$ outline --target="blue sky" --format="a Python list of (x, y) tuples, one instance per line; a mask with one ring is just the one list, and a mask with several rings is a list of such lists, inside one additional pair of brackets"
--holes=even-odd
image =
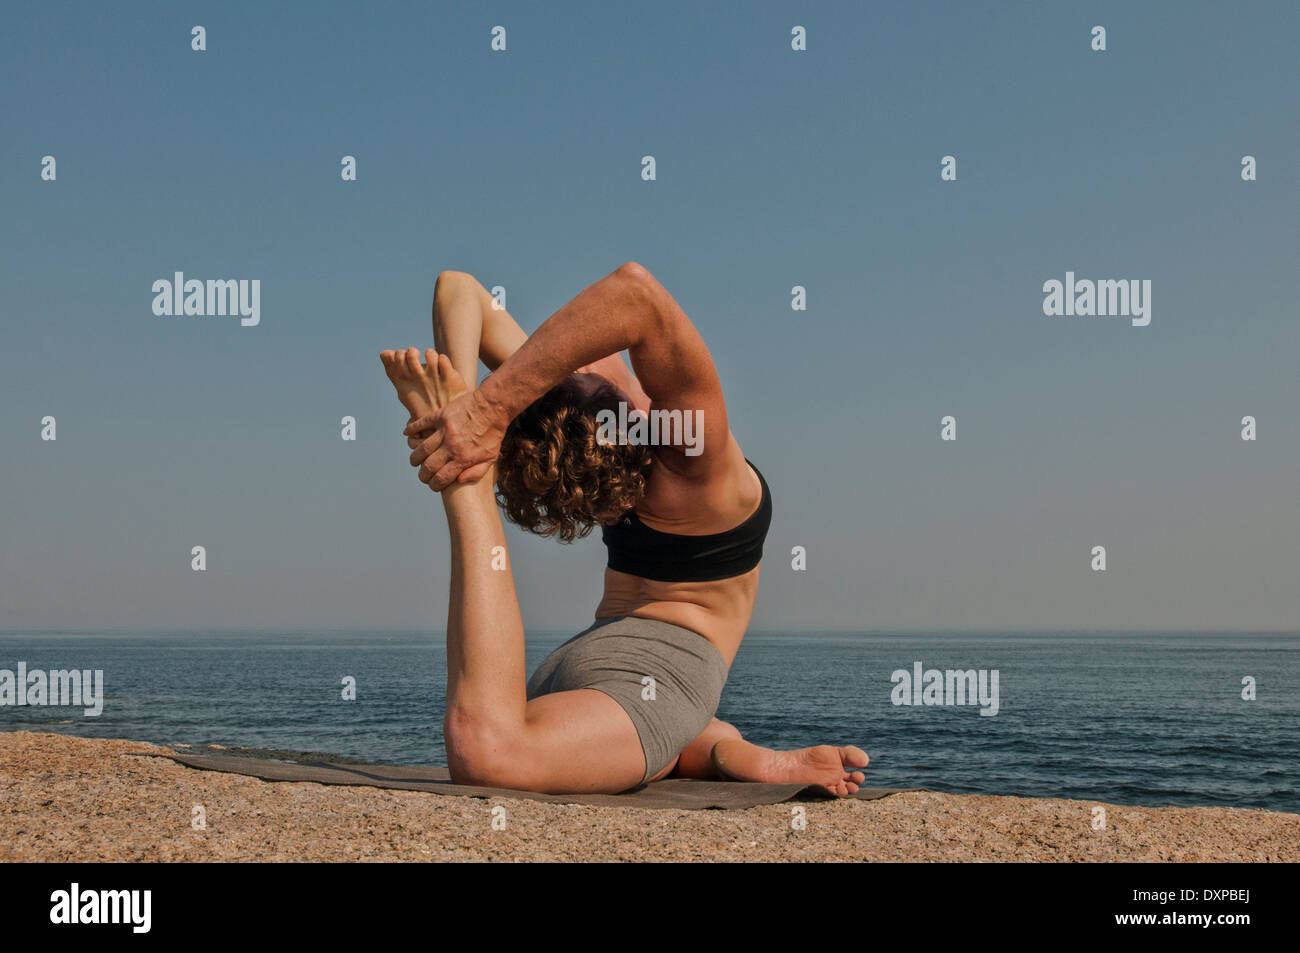
[[(0, 627), (443, 627), (448, 557), (442, 508), (405, 463), (404, 418), (377, 361), (381, 348), (430, 344), (429, 304), (437, 271), (457, 267), (508, 290), (510, 309), (530, 331), (590, 282), (629, 259), (648, 266), (697, 322), (721, 372), (734, 433), (772, 485), (776, 507), (754, 628), (779, 631), (927, 629), (1294, 629), (1300, 617), (1300, 447), (1297, 306), (1297, 8), (1292, 4), (451, 4), (132, 4), (21, 4), (8, 7), (0, 164), (4, 401), (0, 403)], [(526, 624), (576, 632), (591, 620), (605, 557), (597, 536), (570, 548), (510, 531)], [(1041, 284), (1070, 270), (1081, 277), (1151, 279), (1153, 322), (1043, 316)], [(261, 322), (153, 315), (151, 284), (179, 269), (189, 277), (261, 279)], [(506, 26), (509, 52), (490, 52), (490, 29)], [(208, 571), (189, 570), (192, 545), (208, 547)], [(358, 181), (340, 181), (341, 156), (357, 156)], [(940, 182), (941, 156), (957, 157), (958, 181)], [(957, 417), (958, 441), (941, 443), (939, 419)], [(1089, 570), (1092, 546), (1107, 546), (1108, 571)], [(1241, 156), (1257, 157), (1259, 181), (1241, 181)], [(808, 52), (790, 51), (793, 25), (808, 28)], [(339, 440), (341, 416), (358, 419), (358, 440)], [(1256, 443), (1238, 436), (1245, 414), (1260, 421)], [(189, 49), (193, 24), (207, 28), (207, 52)], [(808, 311), (790, 310), (793, 285), (808, 288)], [(793, 545), (808, 548), (808, 571), (790, 570)], [(1089, 49), (1093, 25), (1107, 27), (1107, 52)], [(39, 439), (44, 415), (57, 417), (58, 441)], [(656, 156), (658, 181), (639, 178), (645, 154)], [(41, 181), (42, 156), (57, 158), (57, 181)]]

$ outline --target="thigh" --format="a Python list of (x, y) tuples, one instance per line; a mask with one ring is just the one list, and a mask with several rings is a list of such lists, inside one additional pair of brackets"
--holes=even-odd
[(540, 792), (589, 793), (619, 793), (641, 784), (646, 768), (645, 757), (636, 727), (624, 708), (610, 696), (596, 689), (573, 689), (539, 696), (527, 701), (525, 713), (525, 734), (529, 765), (529, 788)]

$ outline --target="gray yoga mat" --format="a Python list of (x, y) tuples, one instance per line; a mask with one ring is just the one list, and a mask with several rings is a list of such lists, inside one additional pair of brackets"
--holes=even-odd
[[(243, 753), (195, 754), (180, 751), (162, 755), (192, 768), (239, 774), (271, 781), (293, 781), (419, 791), (430, 793), (488, 798), (518, 798), (558, 803), (640, 808), (711, 809), (740, 809), (795, 800), (834, 798), (825, 788), (792, 783), (715, 782), (686, 779), (666, 779), (620, 794), (553, 794), (453, 784), (446, 768), (368, 764), (341, 760), (276, 760), (264, 754), (251, 756)], [(869, 800), (917, 788), (862, 788), (852, 797)]]

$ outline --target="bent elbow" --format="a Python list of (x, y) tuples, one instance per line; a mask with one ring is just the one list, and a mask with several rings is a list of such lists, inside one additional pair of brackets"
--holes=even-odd
[(654, 278), (646, 268), (634, 261), (627, 261), (613, 273), (621, 278), (638, 283), (649, 283), (654, 282)]

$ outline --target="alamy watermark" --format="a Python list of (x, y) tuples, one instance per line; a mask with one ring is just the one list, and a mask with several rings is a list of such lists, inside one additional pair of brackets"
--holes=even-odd
[(89, 717), (98, 717), (103, 711), (103, 670), (28, 670), (25, 662), (19, 661), (16, 670), (0, 669), (0, 706), (32, 706), (83, 707), (84, 714)]
[(183, 272), (177, 271), (172, 280), (160, 279), (153, 282), (152, 289), (155, 295), (152, 305), (153, 313), (158, 316), (185, 316), (239, 315), (241, 326), (250, 327), (260, 324), (260, 279), (209, 279), (205, 281), (198, 279), (185, 279)]
[(1088, 279), (1076, 279), (1074, 271), (1067, 271), (1064, 282), (1051, 278), (1041, 286), (1044, 293), (1043, 314), (1049, 316), (1130, 316), (1132, 326), (1145, 327), (1151, 323), (1151, 279), (1102, 279), (1095, 281)]
[(597, 442), (603, 446), (621, 445), (682, 446), (686, 456), (696, 456), (702, 453), (703, 430), (702, 410), (675, 410), (652, 409), (648, 414), (636, 408), (629, 410), (627, 403), (620, 400), (618, 412), (607, 409), (597, 412)]
[(999, 670), (950, 670), (924, 669), (921, 661), (915, 661), (911, 672), (903, 669), (895, 670), (890, 677), (895, 686), (891, 691), (892, 705), (957, 706), (980, 705), (980, 716), (997, 716), (999, 709)]
[(148, 933), (151, 928), (151, 890), (83, 890), (78, 882), (73, 882), (68, 890), (56, 890), (51, 895), (50, 923), (58, 925), (97, 924), (129, 924), (135, 934)]

